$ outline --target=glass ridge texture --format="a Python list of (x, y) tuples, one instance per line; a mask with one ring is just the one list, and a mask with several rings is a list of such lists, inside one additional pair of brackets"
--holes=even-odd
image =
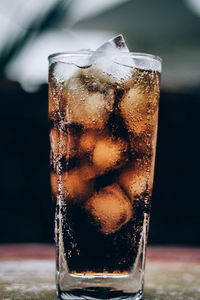
[[(87, 63), (93, 52), (84, 51), (73, 53), (58, 53), (49, 57), (49, 109), (51, 153), (50, 153), (52, 197), (56, 204), (55, 229), (56, 255), (56, 276), (58, 296), (61, 299), (141, 299), (144, 281), (145, 255), (148, 232), (153, 182), (157, 132), (161, 63), (160, 59), (152, 55), (140, 54), (121, 53), (119, 61), (106, 61), (106, 65), (99, 66), (94, 63)], [(128, 56), (134, 60), (134, 67), (126, 65)]]

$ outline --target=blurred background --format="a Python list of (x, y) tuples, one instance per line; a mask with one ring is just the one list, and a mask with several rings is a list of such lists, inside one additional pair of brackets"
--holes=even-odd
[(200, 69), (200, 0), (170, 0), (166, 1), (152, 0), (108, 0), (48, 0), (1, 0), (0, 5), (0, 86), (1, 124), (0, 128), (1, 138), (1, 165), (0, 180), (1, 184), (0, 203), (0, 243), (21, 242), (53, 242), (54, 234), (54, 206), (51, 199), (49, 174), (48, 99), (47, 79), (48, 75), (48, 55), (55, 52), (84, 49), (95, 49), (108, 39), (120, 33), (123, 34), (131, 51), (152, 53), (163, 58), (158, 140), (149, 242), (151, 244), (200, 245), (200, 228), (199, 215), (200, 207), (199, 178), (200, 162), (199, 155)]

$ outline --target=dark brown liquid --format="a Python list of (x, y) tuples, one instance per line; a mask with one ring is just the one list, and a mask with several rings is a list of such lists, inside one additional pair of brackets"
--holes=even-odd
[[(78, 274), (127, 274), (133, 266), (137, 253), (143, 227), (145, 213), (149, 214), (151, 192), (152, 188), (156, 138), (159, 88), (159, 74), (155, 72), (136, 70), (129, 83), (119, 85), (103, 84), (95, 85), (95, 79), (82, 76), (70, 79), (67, 83), (56, 84), (50, 70), (49, 116), (51, 123), (50, 139), (51, 143), (51, 175), (53, 199), (59, 198), (60, 203), (57, 209), (58, 215), (62, 215), (61, 223), (57, 222), (58, 228), (62, 233), (65, 255), (70, 273)], [(57, 233), (57, 244), (59, 238)]]

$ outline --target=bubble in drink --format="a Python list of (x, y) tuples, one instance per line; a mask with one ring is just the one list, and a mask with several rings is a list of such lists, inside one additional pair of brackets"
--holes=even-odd
[(68, 156), (72, 157), (76, 155), (77, 154), (78, 146), (79, 139), (78, 134), (74, 133), (73, 136), (70, 132), (70, 131), (74, 130), (69, 128), (68, 127), (67, 132), (64, 132), (55, 128), (52, 128), (50, 131), (50, 137), (51, 149), (54, 156), (55, 157), (61, 156), (59, 157), (65, 156), (67, 161), (68, 158), (70, 157)]
[(100, 228), (101, 232), (107, 235), (114, 233), (118, 230), (125, 224), (129, 221), (132, 215), (132, 206), (129, 201), (127, 197), (119, 186), (116, 183), (106, 187), (101, 190), (89, 199), (86, 203), (85, 208), (88, 213), (91, 214), (94, 219), (94, 224)]
[(49, 117), (51, 118), (55, 110), (55, 103), (56, 99), (54, 97), (54, 91), (52, 82), (49, 82), (48, 88), (49, 98), (48, 107), (49, 113)]
[(49, 89), (49, 119), (54, 122), (56, 122), (64, 117), (66, 108), (66, 105), (65, 98), (62, 92), (62, 87), (54, 81), (54, 80), (51, 74), (50, 76)]
[(51, 149), (55, 157), (61, 155), (59, 156), (63, 156), (66, 155), (69, 150), (68, 136), (64, 133), (58, 130), (59, 129), (52, 128), (50, 132), (50, 137)]

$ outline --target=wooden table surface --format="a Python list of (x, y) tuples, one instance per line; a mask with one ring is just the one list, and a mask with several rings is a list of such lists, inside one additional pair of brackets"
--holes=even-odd
[[(56, 300), (55, 283), (55, 255), (54, 246), (50, 245), (24, 244), (13, 244), (9, 245), (0, 245), (0, 299), (9, 300), (13, 299), (28, 300), (28, 299), (35, 300)], [(144, 300), (200, 300), (200, 248), (166, 247), (149, 247), (147, 253), (147, 260), (145, 276)]]

